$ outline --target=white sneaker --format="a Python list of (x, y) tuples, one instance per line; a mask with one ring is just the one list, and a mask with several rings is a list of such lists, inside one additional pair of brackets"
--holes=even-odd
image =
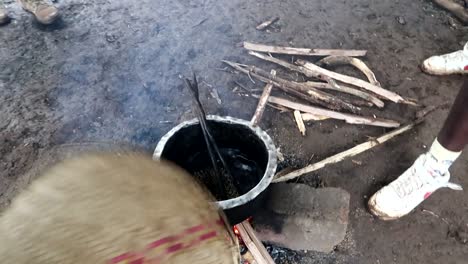
[(464, 49), (451, 53), (443, 55), (430, 57), (423, 62), (422, 67), (423, 71), (430, 74), (437, 75), (463, 74), (468, 74), (468, 42), (464, 47)]
[[(409, 213), (432, 194), (432, 193), (441, 188), (446, 187), (456, 190), (463, 190), (460, 185), (449, 182), (450, 174), (448, 168), (452, 164), (438, 164), (438, 161), (429, 153), (420, 156), (411, 167), (398, 178), (387, 186), (383, 188), (371, 197), (368, 203), (370, 212), (383, 220), (391, 220), (399, 218)], [(442, 172), (434, 168), (446, 168), (446, 170)]]

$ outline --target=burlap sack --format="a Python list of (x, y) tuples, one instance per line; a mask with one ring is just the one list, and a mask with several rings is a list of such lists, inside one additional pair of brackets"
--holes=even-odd
[(0, 263), (16, 264), (53, 263), (178, 263), (183, 264), (238, 263), (238, 252), (231, 234), (214, 206), (208, 202), (213, 200), (188, 174), (172, 165), (157, 162), (138, 154), (123, 155), (102, 154), (83, 157), (61, 163), (47, 172), (16, 198), (12, 205), (0, 218)]

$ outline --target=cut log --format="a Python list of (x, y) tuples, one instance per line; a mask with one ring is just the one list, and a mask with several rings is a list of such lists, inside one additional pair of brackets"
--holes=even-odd
[(248, 42), (244, 42), (244, 48), (248, 50), (256, 51), (261, 52), (281, 54), (295, 55), (306, 56), (329, 56), (333, 55), (340, 56), (361, 57), (366, 55), (367, 51), (365, 50), (355, 50), (333, 49), (320, 49), (298, 48), (288, 47), (258, 44)]

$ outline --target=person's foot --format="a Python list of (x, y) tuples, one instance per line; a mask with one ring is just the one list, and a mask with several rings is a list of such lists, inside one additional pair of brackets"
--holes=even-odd
[(18, 1), (26, 11), (30, 12), (35, 15), (36, 18), (40, 23), (45, 24), (49, 24), (53, 23), (58, 16), (59, 14), (58, 9), (46, 0), (18, 0)]
[(4, 6), (0, 3), (0, 25), (7, 24), (5, 23), (9, 22), (10, 18), (9, 19), (8, 13)]
[(443, 55), (430, 57), (423, 62), (422, 67), (423, 71), (430, 74), (438, 75), (461, 74), (468, 74), (468, 42), (462, 50), (451, 53)]
[[(397, 179), (379, 191), (371, 197), (368, 203), (368, 207), (372, 214), (383, 220), (392, 220), (397, 219), (409, 213), (438, 189), (446, 187), (456, 190), (462, 190), (462, 186), (449, 182), (450, 174), (447, 169), (451, 165), (437, 164), (438, 161), (429, 153), (419, 156), (412, 166)], [(445, 172), (433, 168), (442, 168), (447, 168)]]

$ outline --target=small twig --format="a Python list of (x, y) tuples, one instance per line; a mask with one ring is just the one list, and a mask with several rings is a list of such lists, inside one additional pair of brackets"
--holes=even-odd
[(355, 58), (344, 56), (329, 56), (317, 62), (316, 65), (321, 67), (324, 65), (330, 66), (341, 65), (345, 64), (346, 65), (351, 65), (353, 66), (362, 72), (368, 79), (371, 84), (375, 85), (380, 87), (381, 86), (380, 82), (376, 79), (375, 74), (370, 69), (362, 60)]
[(301, 114), (302, 120), (305, 121), (321, 121), (325, 120), (330, 119), (329, 117), (321, 116), (315, 114), (305, 113), (303, 114)]
[(277, 17), (275, 17), (273, 18), (268, 20), (260, 24), (255, 28), (258, 30), (262, 30), (260, 31), (264, 30), (269, 27), (274, 23), (278, 21), (281, 18)]
[(234, 81), (235, 84), (240, 88), (245, 91), (249, 93), (252, 93), (252, 89), (250, 89), (246, 87), (242, 84), (237, 81)]
[(435, 213), (431, 211), (424, 209), (423, 208), (422, 212), (425, 213), (429, 214), (441, 220), (447, 224), (448, 225), (450, 225), (448, 221), (444, 218), (441, 217)]
[[(261, 91), (258, 89), (250, 89), (243, 86), (243, 85), (236, 81), (234, 81), (238, 86), (240, 88), (244, 90), (247, 94), (247, 96), (253, 96), (251, 97), (260, 99), (260, 96), (253, 93)], [(268, 106), (280, 111), (281, 113), (285, 112), (289, 112), (289, 109), (286, 108), (282, 106), (272, 104), (272, 103), (267, 102), (267, 104)]]
[(250, 71), (248, 71), (247, 74), (250, 80), (253, 84), (256, 84), (254, 80), (252, 79)]
[[(260, 98), (255, 112), (253, 117), (251, 121), (252, 126), (257, 126), (261, 119), (263, 115), (265, 108), (266, 105), (268, 101), (268, 97), (269, 97), (273, 87), (273, 85), (269, 83), (265, 87)], [(271, 69), (271, 73), (274, 77), (276, 75), (276, 71)]]
[(301, 113), (297, 110), (295, 110), (294, 113), (294, 118), (296, 122), (297, 126), (299, 130), (302, 135), (302, 136), (306, 136), (306, 128), (302, 118)]
[(416, 113), (416, 118), (418, 118), (418, 119), (423, 117), (430, 113), (431, 113), (436, 110), (440, 108), (443, 105), (431, 105), (433, 106), (429, 106), (421, 110)]
[(230, 71), (228, 67), (223, 67), (225, 68), (215, 68), (215, 70), (220, 71), (231, 73), (232, 73), (234, 72)]
[[(192, 81), (187, 78), (184, 79), (186, 86), (190, 92), (192, 96), (193, 105), (197, 112), (198, 119), (200, 124), (207, 148), (212, 164), (215, 175), (219, 175), (217, 183), (218, 189), (223, 197), (223, 198), (227, 199), (225, 186), (222, 184), (229, 182), (232, 178), (229, 167), (228, 166), (220, 152), (215, 140), (211, 133), (209, 128), (207, 124), (206, 113), (200, 101), (199, 96), (199, 91), (197, 78), (194, 72), (193, 74)], [(222, 174), (219, 168), (217, 162), (217, 158), (220, 161), (224, 170), (225, 174)]]
[(201, 25), (209, 19), (209, 17), (202, 19), (201, 21), (191, 27), (193, 28), (197, 27)]
[(174, 122), (175, 121), (167, 120), (162, 120), (164, 121), (159, 121), (159, 124), (169, 124)]

